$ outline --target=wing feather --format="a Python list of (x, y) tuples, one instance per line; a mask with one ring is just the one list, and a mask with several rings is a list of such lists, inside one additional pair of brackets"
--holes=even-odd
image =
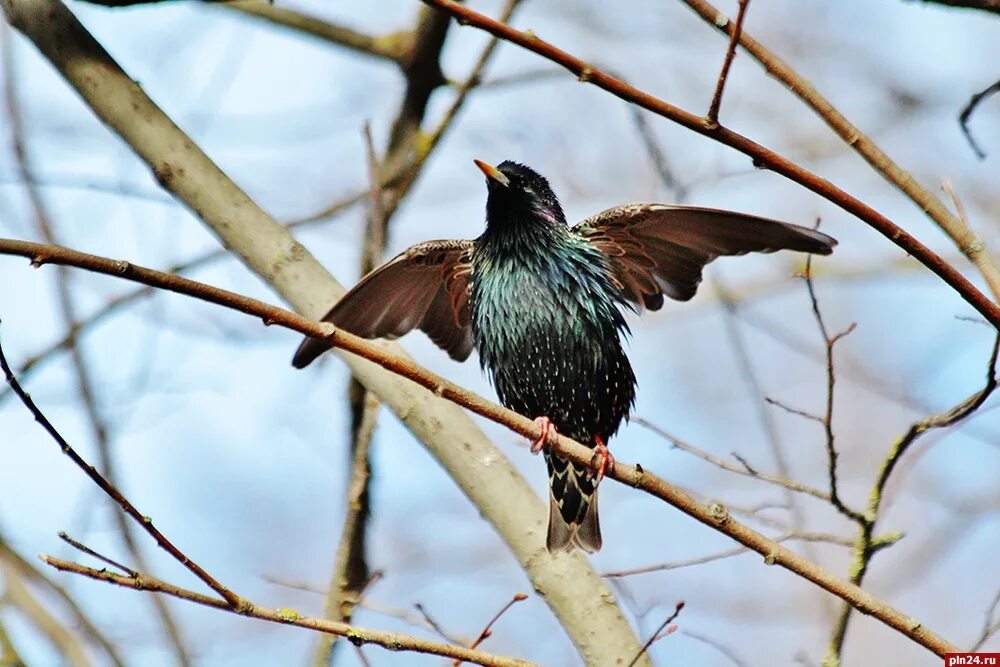
[(626, 298), (651, 310), (658, 310), (662, 305), (664, 295), (683, 301), (693, 297), (701, 280), (704, 266), (719, 256), (740, 255), (750, 252), (768, 253), (784, 249), (821, 254), (830, 254), (837, 241), (827, 235), (804, 227), (743, 214), (713, 209), (652, 204), (629, 204), (607, 210), (581, 222), (572, 229), (602, 251), (607, 258)]
[[(428, 334), (433, 341), (453, 358), (462, 361), (470, 355), (473, 345), (470, 324), (469, 301), (472, 241), (445, 240), (424, 242), (412, 246), (366, 276), (340, 299), (323, 319), (356, 335), (368, 338), (396, 338), (418, 328)], [(326, 341), (308, 338), (298, 347), (292, 362), (296, 368), (303, 368), (331, 346)]]

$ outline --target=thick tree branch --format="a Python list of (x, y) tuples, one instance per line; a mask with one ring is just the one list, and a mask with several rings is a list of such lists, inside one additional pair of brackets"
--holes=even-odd
[[(966, 301), (996, 327), (1000, 328), (1000, 307), (993, 303), (958, 271), (930, 249), (890, 220), (861, 201), (824, 179), (760, 144), (723, 126), (713, 125), (705, 118), (684, 110), (624, 82), (541, 39), (533, 32), (523, 32), (485, 16), (452, 0), (422, 0), (449, 13), (462, 23), (472, 25), (533, 52), (567, 69), (581, 81), (592, 84), (628, 102), (635, 104), (752, 157), (756, 166), (772, 170), (816, 193), (862, 220), (906, 252), (912, 255), (954, 289)], [(748, 37), (743, 32), (740, 43)], [(715, 11), (713, 19), (720, 15)]]
[[(533, 420), (495, 404), (419, 366), (409, 359), (394, 353), (389, 346), (368, 341), (336, 328), (332, 324), (316, 322), (296, 314), (235, 293), (177, 276), (162, 273), (127, 262), (108, 259), (63, 248), (22, 241), (0, 239), (0, 253), (28, 257), (36, 267), (48, 263), (67, 264), (107, 275), (133, 280), (237, 310), (261, 319), (265, 324), (282, 326), (313, 337), (326, 339), (333, 346), (360, 356), (431, 391), (434, 395), (451, 401), (533, 440), (541, 435)], [(779, 565), (842, 599), (863, 613), (877, 619), (938, 655), (957, 650), (953, 645), (915, 620), (855, 585), (843, 580), (732, 518), (728, 510), (717, 502), (705, 506), (690, 495), (638, 466), (630, 466), (619, 461), (607, 476), (663, 500), (698, 521), (724, 534), (765, 557), (766, 565)], [(555, 453), (581, 465), (588, 465), (593, 454), (591, 449), (560, 434), (552, 446)], [(540, 523), (521, 528), (540, 541), (542, 529)], [(583, 558), (558, 558), (560, 563)], [(539, 543), (536, 557), (544, 557)], [(496, 460), (489, 463), (495, 470)]]

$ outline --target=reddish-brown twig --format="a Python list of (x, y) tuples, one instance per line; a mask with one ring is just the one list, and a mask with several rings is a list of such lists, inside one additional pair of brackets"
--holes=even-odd
[[(648, 650), (656, 641), (672, 631), (668, 627), (679, 615), (685, 605), (685, 601), (678, 601), (673, 611), (661, 624), (657, 629), (644, 644), (637, 655), (633, 658), (627, 667), (633, 667), (636, 663)], [(665, 629), (668, 632), (664, 633)]]
[(739, 4), (737, 16), (731, 35), (715, 90), (706, 118), (710, 124), (717, 124), (724, 89), (733, 60), (735, 56), (736, 47), (739, 42), (743, 24), (750, 0), (739, 0)]
[[(513, 606), (517, 603), (528, 599), (528, 595), (521, 593), (517, 593), (493, 616), (470, 646), (470, 648), (475, 649), (484, 641), (492, 635), (492, 628), (500, 618), (504, 614)], [(456, 659), (452, 664), (453, 667), (458, 667), (462, 664), (462, 660)]]

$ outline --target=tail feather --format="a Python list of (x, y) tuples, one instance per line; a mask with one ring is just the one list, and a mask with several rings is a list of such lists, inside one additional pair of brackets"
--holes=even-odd
[(590, 553), (600, 550), (602, 543), (598, 514), (597, 490), (591, 478), (589, 468), (547, 454), (550, 486), (550, 505), (549, 522), (546, 545), (549, 552), (568, 551), (575, 547)]

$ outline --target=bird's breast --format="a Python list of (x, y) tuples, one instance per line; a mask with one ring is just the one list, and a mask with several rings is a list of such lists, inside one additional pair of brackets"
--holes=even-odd
[(471, 305), (474, 340), (484, 369), (489, 372), (503, 404), (530, 416), (548, 415), (565, 433), (581, 437), (613, 432), (630, 407), (634, 394), (634, 378), (619, 337), (625, 325), (612, 294), (571, 264), (557, 265), (543, 260), (535, 262), (506, 259), (475, 267)]

